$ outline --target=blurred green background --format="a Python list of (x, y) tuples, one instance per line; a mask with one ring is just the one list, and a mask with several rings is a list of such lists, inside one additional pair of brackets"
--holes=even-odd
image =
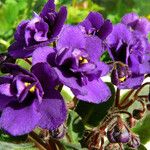
[[(57, 8), (58, 8), (62, 5), (66, 5), (68, 8), (68, 18), (66, 22), (70, 24), (76, 24), (86, 17), (90, 10), (91, 11), (98, 11), (103, 14), (105, 18), (109, 18), (113, 23), (116, 23), (120, 21), (120, 19), (125, 13), (133, 11), (138, 13), (139, 15), (149, 17), (150, 12), (149, 7), (150, 9), (150, 0), (55, 0), (56, 5), (57, 3)], [(0, 53), (7, 51), (8, 46), (13, 42), (13, 35), (15, 31), (16, 26), (18, 25), (21, 20), (31, 18), (32, 16), (33, 11), (39, 13), (42, 8), (44, 4), (47, 0), (0, 0)]]

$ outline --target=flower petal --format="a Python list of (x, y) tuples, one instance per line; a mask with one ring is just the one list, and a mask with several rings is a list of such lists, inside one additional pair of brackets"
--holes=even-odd
[(96, 62), (100, 61), (100, 57), (104, 51), (104, 49), (102, 45), (102, 41), (97, 37), (96, 36), (92, 36), (90, 37), (86, 37), (86, 50), (89, 55), (91, 61)]
[(41, 116), (39, 112), (37, 110), (36, 105), (34, 102), (30, 105), (28, 106), (21, 108), (23, 107), (18, 107), (19, 105), (18, 103), (16, 106), (10, 107), (5, 108), (2, 113), (0, 120), (0, 127), (4, 130), (8, 132), (10, 134), (14, 136), (21, 135), (31, 132), (37, 125)]
[(81, 87), (81, 91), (84, 91), (85, 94), (83, 95), (75, 90), (73, 90), (73, 92), (76, 96), (78, 99), (89, 102), (94, 103), (98, 103), (96, 104), (101, 103), (107, 101), (111, 95), (111, 93), (109, 89), (105, 83), (102, 83), (104, 82), (100, 79), (98, 80), (94, 80), (86, 83), (88, 84)]
[(16, 98), (12, 97), (10, 97), (0, 94), (0, 111), (4, 111), (2, 110), (11, 102), (16, 100)]
[(53, 36), (52, 34), (53, 37), (57, 36), (60, 32), (66, 20), (67, 14), (67, 10), (65, 6), (62, 6), (60, 9), (60, 10), (57, 15), (57, 17), (55, 21), (55, 25), (53, 31)]
[(112, 31), (113, 27), (111, 22), (109, 21), (111, 20), (106, 20), (98, 32), (98, 37), (102, 40), (106, 39), (106, 38)]
[(44, 6), (40, 14), (41, 17), (43, 17), (47, 16), (47, 14), (55, 11), (55, 7), (54, 0), (48, 0), (48, 1)]
[(135, 89), (139, 87), (142, 83), (144, 79), (144, 75), (140, 75), (142, 76), (137, 76), (129, 78), (124, 82), (121, 83), (118, 87), (121, 89)]
[(38, 63), (31, 68), (33, 69), (31, 69), (33, 74), (37, 77), (39, 81), (42, 86), (44, 93), (44, 97), (49, 97), (54, 98), (59, 95), (59, 91), (55, 90), (55, 86), (57, 86), (59, 84), (58, 79), (58, 77), (54, 69), (47, 63)]
[(39, 124), (40, 127), (43, 128), (51, 130), (53, 130), (57, 128), (65, 121), (67, 114), (67, 112), (65, 104), (63, 100), (61, 99), (57, 99), (57, 98), (55, 99), (43, 99), (42, 103), (40, 104), (39, 109), (40, 112), (42, 117), (41, 118)]
[(91, 22), (92, 26), (93, 27), (97, 29), (101, 29), (100, 28), (104, 22), (104, 20), (101, 14), (97, 12), (90, 12), (86, 19), (87, 19)]
[(139, 18), (139, 16), (135, 13), (129, 13), (125, 15), (122, 17), (122, 18), (121, 22), (126, 25), (129, 25), (137, 23), (136, 22)]
[(67, 26), (65, 27), (64, 27), (60, 35), (60, 37), (57, 44), (57, 48), (58, 50), (62, 48), (70, 48), (74, 49), (83, 48), (85, 47), (85, 40), (84, 36), (82, 32), (79, 28), (78, 26)]
[(34, 65), (41, 62), (47, 62), (48, 56), (50, 54), (55, 53), (54, 49), (50, 47), (46, 46), (44, 47), (40, 47), (36, 49), (33, 53), (32, 58), (32, 65)]

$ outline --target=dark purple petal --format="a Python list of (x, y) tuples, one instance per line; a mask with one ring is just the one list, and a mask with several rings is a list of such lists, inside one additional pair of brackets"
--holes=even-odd
[[(63, 48), (59, 50), (56, 55), (56, 63), (57, 65), (61, 65), (65, 63), (66, 60), (72, 57), (72, 53), (72, 49), (70, 49), (64, 48), (63, 50)], [(74, 58), (72, 58), (72, 59), (73, 59)]]
[(87, 34), (91, 32), (92, 32), (92, 23), (87, 19), (86, 18), (83, 22), (79, 23), (79, 27), (83, 33), (87, 33)]
[(122, 42), (126, 43), (130, 43), (130, 40), (132, 40), (132, 34), (124, 24), (118, 23), (120, 24), (114, 25), (114, 26), (113, 30), (109, 36), (108, 36), (107, 40), (108, 44), (113, 45), (118, 44), (120, 40), (124, 40)]
[(144, 79), (144, 75), (140, 75), (140, 76), (131, 77), (129, 78), (125, 81), (121, 83), (118, 87), (121, 89), (135, 89), (139, 87), (142, 83)]
[(100, 57), (104, 51), (102, 44), (102, 42), (98, 37), (94, 36), (89, 36), (91, 37), (86, 37), (86, 50), (89, 55), (91, 61), (96, 62), (100, 61)]
[(107, 75), (108, 74), (110, 70), (110, 66), (109, 66), (103, 62), (99, 62), (95, 65), (97, 65), (97, 70), (101, 71), (100, 77), (101, 75), (101, 77)]
[(121, 22), (126, 25), (131, 25), (131, 24), (135, 25), (137, 20), (139, 19), (139, 16), (135, 13), (129, 13), (125, 15), (122, 17), (122, 18)]
[(65, 6), (62, 6), (60, 9), (60, 10), (57, 15), (57, 17), (55, 21), (55, 25), (53, 29), (53, 36), (52, 34), (53, 37), (57, 36), (60, 32), (65, 22), (67, 15), (67, 10)]
[(150, 22), (145, 18), (139, 18), (139, 20), (135, 28), (135, 30), (136, 30), (145, 35), (147, 35), (150, 31)]
[(14, 136), (21, 135), (31, 132), (37, 125), (41, 117), (41, 114), (37, 111), (36, 104), (34, 102), (30, 105), (22, 108), (9, 107), (5, 108), (2, 113), (0, 120), (0, 126), (1, 128), (9, 133)]
[(59, 91), (55, 90), (55, 86), (57, 86), (59, 84), (58, 79), (58, 77), (54, 69), (55, 68), (53, 68), (47, 63), (38, 63), (31, 68), (33, 69), (31, 69), (33, 74), (37, 77), (39, 81), (42, 86), (44, 92), (44, 96), (45, 98), (47, 97), (56, 98), (57, 95), (59, 95)]
[(92, 27), (94, 27), (96, 29), (100, 29), (101, 25), (102, 26), (104, 22), (104, 20), (101, 14), (97, 12), (90, 12), (86, 19), (90, 21), (92, 25)]
[(34, 76), (28, 71), (15, 64), (8, 63), (4, 63), (6, 64), (3, 64), (3, 68), (4, 66), (6, 70), (7, 68), (7, 72), (11, 74), (15, 74), (22, 73), (26, 75), (28, 75), (32, 77)]
[(85, 38), (83, 34), (79, 28), (78, 26), (65, 26), (62, 31), (60, 35), (60, 39), (58, 40), (57, 47), (58, 50), (62, 48), (70, 48), (75, 49), (80, 48), (84, 48), (86, 43), (85, 42)]
[(26, 58), (31, 57), (33, 52), (36, 48), (41, 47), (47, 46), (47, 45), (55, 40), (56, 39), (50, 39), (49, 41), (38, 43), (40, 44), (36, 44), (30, 47), (25, 47), (24, 43), (16, 42), (13, 43), (8, 49), (8, 53), (14, 58)]
[(139, 74), (140, 72), (140, 67), (139, 69), (140, 65), (140, 64), (138, 60), (135, 55), (131, 54), (130, 55), (128, 59), (128, 63), (129, 67), (131, 70), (133, 74)]
[(136, 13), (128, 13), (130, 14), (126, 14), (125, 17), (124, 15), (121, 22), (126, 25), (134, 31), (137, 31), (144, 35), (145, 35), (149, 34), (147, 33), (150, 32), (150, 23), (147, 19), (143, 17), (144, 18), (140, 18)]
[(10, 83), (12, 81), (13, 77), (11, 76), (3, 76), (1, 77), (0, 78), (0, 84)]
[[(48, 56), (50, 54), (55, 53), (54, 49), (50, 47), (46, 46), (47, 47), (40, 47), (36, 49), (33, 53), (32, 58), (32, 65), (34, 65), (41, 62), (47, 62)], [(53, 59), (55, 59), (54, 57)]]
[(14, 36), (15, 40), (17, 40), (21, 42), (23, 42), (25, 39), (24, 35), (25, 31), (25, 29), (27, 25), (29, 22), (29, 20), (25, 20), (23, 21), (19, 24), (17, 28)]
[(48, 39), (47, 35), (49, 28), (48, 24), (42, 20), (38, 23), (36, 25), (35, 23), (36, 30), (37, 30), (34, 36), (35, 41), (42, 42), (43, 41), (47, 41)]
[[(62, 70), (60, 70), (57, 68), (55, 68), (55, 70), (61, 83), (73, 89), (78, 89), (80, 92), (80, 85), (77, 78), (74, 76), (72, 76), (72, 74), (67, 73)], [(85, 93), (83, 90), (83, 95)]]
[(14, 42), (8, 49), (8, 53), (14, 58), (23, 58), (26, 57), (24, 58), (30, 57), (33, 51), (34, 50), (25, 50), (24, 44), (25, 42), (24, 40), (24, 43), (20, 42)]
[(55, 11), (55, 7), (54, 0), (48, 0), (48, 1), (44, 6), (44, 7), (41, 12), (40, 16), (44, 18), (44, 17), (48, 15), (48, 13), (54, 12)]
[(57, 99), (57, 96), (56, 99), (43, 99), (42, 104), (40, 104), (39, 109), (40, 112), (42, 117), (41, 118), (39, 124), (40, 127), (43, 128), (51, 130), (54, 130), (60, 126), (65, 121), (67, 114), (67, 112), (65, 104), (63, 100), (62, 99), (62, 98)]
[(121, 61), (125, 63), (126, 63), (126, 59), (127, 59), (126, 57), (129, 53), (129, 49), (127, 44), (128, 44), (133, 41), (133, 37), (132, 34), (125, 25), (120, 23), (120, 24), (115, 25), (112, 32), (111, 33), (108, 37), (107, 39), (107, 43), (109, 48), (109, 53), (113, 60), (114, 59), (118, 61)]
[(140, 69), (140, 73), (142, 74), (146, 74), (150, 73), (150, 53), (147, 53), (144, 57), (144, 58), (142, 65), (141, 63), (139, 67)]
[(13, 101), (16, 101), (16, 98), (12, 97), (10, 97), (0, 94), (0, 111), (3, 111), (4, 107), (5, 109), (7, 105)]
[(97, 34), (100, 39), (102, 40), (106, 39), (107, 36), (112, 32), (113, 26), (111, 22), (109, 21), (111, 20), (106, 20), (102, 26), (101, 27)]
[[(103, 82), (100, 78), (99, 80), (95, 80), (87, 82), (87, 85), (85, 85), (81, 87), (80, 86), (80, 91), (82, 92), (78, 92), (78, 91), (73, 89), (73, 92), (78, 99), (89, 102), (94, 103), (101, 103), (107, 101), (111, 95), (111, 93), (109, 89), (105, 83), (103, 83)], [(83, 93), (85, 94), (82, 94)]]

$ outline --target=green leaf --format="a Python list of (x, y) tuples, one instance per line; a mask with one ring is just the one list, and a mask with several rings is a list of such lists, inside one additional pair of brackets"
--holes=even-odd
[(67, 134), (69, 138), (69, 142), (70, 140), (72, 144), (75, 144), (79, 142), (79, 140), (81, 140), (83, 136), (84, 128), (84, 126), (80, 117), (75, 111), (69, 111), (69, 113), (67, 123)]
[[(138, 148), (137, 150), (147, 150), (145, 146), (141, 144)], [(134, 150), (132, 148), (126, 147), (125, 150)]]
[(17, 144), (10, 143), (4, 142), (0, 142), (0, 150), (39, 150), (33, 146), (35, 145), (31, 143)]
[(150, 142), (150, 128), (149, 130), (150, 124), (150, 114), (148, 114), (143, 120), (138, 122), (136, 126), (133, 128), (133, 132), (134, 132), (139, 135), (141, 142), (141, 143), (146, 144), (149, 140)]
[(66, 102), (71, 102), (74, 96), (72, 94), (70, 90), (71, 89), (67, 89), (63, 87), (61, 91), (61, 94), (63, 98)]
[(82, 117), (83, 121), (83, 123), (91, 126), (95, 126), (94, 127), (98, 125), (101, 120), (105, 117), (107, 113), (109, 108), (113, 105), (114, 99), (115, 90), (113, 85), (111, 83), (107, 83), (107, 84), (109, 87), (111, 91), (112, 95), (108, 101), (104, 103), (96, 104), (88, 103), (83, 101), (79, 101), (79, 102), (76, 108), (76, 112)]
[(108, 62), (112, 61), (112, 59), (111, 59), (109, 54), (108, 51), (105, 51), (102, 55), (100, 59), (102, 61), (107, 63)]
[(85, 148), (83, 148), (81, 147), (80, 143), (76, 144), (72, 144), (64, 142), (61, 142), (63, 146), (64, 150), (89, 150)]
[(28, 65), (30, 64), (28, 63), (23, 59), (17, 59), (16, 63), (20, 66), (27, 70), (30, 70), (31, 66), (32, 65)]
[(27, 135), (19, 136), (15, 136), (15, 137), (7, 134), (1, 130), (0, 131), (0, 141), (4, 141), (7, 142), (5, 141), (10, 142), (22, 142), (26, 140), (27, 139)]

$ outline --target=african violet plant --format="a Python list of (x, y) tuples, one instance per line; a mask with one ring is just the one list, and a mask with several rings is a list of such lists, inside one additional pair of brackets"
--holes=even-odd
[[(83, 147), (92, 150), (102, 150), (123, 149), (127, 146), (136, 150), (140, 145), (140, 140), (138, 135), (134, 133), (131, 129), (136, 125), (136, 121), (142, 119), (147, 109), (149, 110), (149, 95), (139, 95), (142, 89), (150, 84), (150, 81), (143, 84), (144, 78), (148, 78), (150, 73), (150, 44), (148, 40), (148, 34), (150, 30), (150, 22), (145, 18), (140, 18), (137, 14), (133, 13), (126, 14), (119, 23), (113, 26), (110, 20), (105, 20), (101, 14), (97, 12), (91, 12), (83, 21), (76, 25), (71, 25), (65, 24), (67, 13), (67, 8), (63, 5), (57, 13), (55, 7), (54, 0), (49, 0), (45, 5), (39, 15), (34, 12), (33, 17), (29, 20), (22, 21), (18, 26), (14, 35), (15, 42), (8, 48), (8, 53), (0, 55), (0, 67), (3, 74), (0, 78), (0, 108), (1, 112), (0, 123), (0, 127), (4, 132), (13, 136), (18, 136), (27, 134), (45, 147), (45, 149), (56, 149), (55, 146), (66, 149), (63, 143), (53, 139), (61, 139), (66, 138), (68, 142), (72, 143), (68, 130), (69, 126), (68, 120), (72, 117), (70, 112), (76, 112), (82, 117), (84, 125), (84, 134), (81, 139), (77, 139)], [(111, 100), (113, 102), (107, 111), (104, 118), (99, 121), (99, 125), (94, 128), (88, 127), (85, 121), (83, 113), (87, 104), (89, 107), (93, 107), (93, 104), (101, 106)], [(61, 94), (64, 86), (68, 87), (74, 95), (72, 101), (66, 102)], [(17, 64), (17, 59), (23, 59), (31, 66), (31, 70), (26, 70)], [(131, 89), (121, 100), (120, 96), (120, 91), (123, 89)], [(100, 77), (111, 76), (111, 83), (104, 83)], [(133, 107), (132, 111), (128, 108), (137, 102), (143, 106), (137, 109)], [(103, 61), (102, 57), (108, 57), (109, 54), (109, 61)], [(116, 88), (115, 97), (111, 89)], [(40, 129), (40, 134), (36, 133), (35, 128)], [(50, 141), (52, 140), (56, 144), (51, 146)], [(73, 126), (76, 126), (75, 122), (72, 121)], [(81, 147), (75, 149), (82, 149)], [(105, 109), (103, 106), (101, 109)]]

